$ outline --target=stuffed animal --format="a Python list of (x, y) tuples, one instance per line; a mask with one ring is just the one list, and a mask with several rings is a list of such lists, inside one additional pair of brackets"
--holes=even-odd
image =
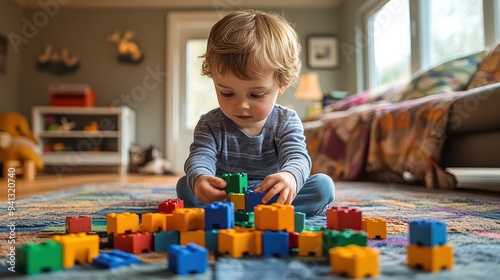
[(33, 160), (37, 169), (42, 169), (44, 165), (42, 158), (38, 151), (38, 140), (32, 133), (25, 118), (20, 114), (13, 112), (9, 112), (5, 113), (0, 113), (0, 163), (1, 163), (11, 160)]

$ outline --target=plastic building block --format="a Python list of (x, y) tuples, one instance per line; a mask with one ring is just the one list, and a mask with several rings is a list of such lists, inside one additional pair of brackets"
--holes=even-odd
[(161, 213), (166, 214), (170, 214), (175, 210), (180, 208), (184, 208), (184, 202), (182, 199), (174, 198), (172, 199), (168, 199), (162, 202), (158, 205), (158, 212)]
[(379, 252), (372, 248), (366, 247), (362, 247), (355, 245), (349, 245), (345, 247), (337, 247), (329, 250), (331, 273), (338, 275), (347, 276), (351, 278), (378, 277), (380, 273)]
[[(262, 199), (265, 195), (267, 193), (263, 192), (260, 192), (256, 193), (251, 190), (247, 190), (245, 193), (245, 207), (246, 211), (253, 212), (256, 205), (262, 205)], [(266, 204), (266, 205), (270, 205), (276, 202), (279, 197), (279, 194), (277, 194), (271, 198)]]
[(305, 227), (305, 217), (306, 217), (305, 213), (297, 212), (295, 212), (294, 215), (294, 231), (299, 233), (303, 231)]
[(386, 239), (387, 237), (387, 223), (384, 219), (376, 218), (364, 218), (362, 219), (363, 229), (366, 233), (368, 238), (371, 239)]
[(450, 245), (446, 245), (430, 247), (425, 247), (411, 244), (407, 246), (407, 262), (408, 266), (415, 268), (420, 268), (426, 271), (435, 272), (439, 271), (443, 269), (452, 269), (454, 261), (453, 260), (453, 247)]
[(191, 273), (197, 273), (201, 274), (205, 272), (208, 266), (208, 250), (202, 247), (195, 244), (187, 244), (186, 246), (174, 245), (169, 246), (167, 250), (168, 254), (168, 269), (172, 272), (181, 275), (185, 275)]
[(157, 232), (153, 234), (153, 239), (154, 251), (159, 252), (166, 252), (167, 249), (170, 245), (175, 244), (179, 244), (180, 240), (179, 233), (180, 232), (172, 230), (170, 231), (163, 231)]
[(92, 217), (90, 216), (69, 216), (67, 217), (66, 218), (66, 233), (79, 233), (81, 232), (88, 233), (92, 231)]
[(189, 243), (194, 243), (200, 246), (206, 247), (205, 231), (203, 230), (189, 230), (191, 231), (187, 231), (181, 232), (179, 233), (180, 237), (180, 241), (179, 244), (181, 245), (185, 245)]
[(149, 232), (137, 232), (135, 233), (131, 233), (119, 235), (114, 237), (114, 248), (130, 253), (137, 255), (146, 252), (153, 252), (153, 234)]
[(233, 203), (234, 204), (234, 208), (237, 212), (237, 210), (241, 210), (245, 211), (246, 210), (245, 203), (245, 194), (243, 193), (230, 193), (229, 196), (229, 201)]
[(326, 228), (319, 226), (305, 226), (304, 231), (310, 231), (315, 232), (324, 231)]
[(443, 245), (447, 243), (447, 235), (446, 224), (440, 221), (426, 220), (414, 220), (409, 223), (409, 228), (410, 244), (422, 246), (431, 247), (438, 245)]
[(173, 221), (172, 230), (176, 230), (181, 232), (191, 230), (200, 230), (198, 229), (205, 230), (204, 220), (205, 222), (205, 209), (201, 208), (181, 208), (173, 211)]
[(299, 233), (295, 232), (289, 232), (289, 249), (298, 248), (298, 243)]
[(142, 223), (140, 227), (142, 232), (143, 231), (147, 231), (152, 233), (164, 230), (166, 230), (166, 214), (158, 213), (145, 213), (143, 214), (142, 215)]
[(287, 205), (275, 203), (271, 205), (259, 205), (254, 208), (255, 229), (264, 231), (266, 230), (279, 231), (284, 230), (288, 232), (295, 232), (294, 213), (294, 207), (291, 205)]
[(284, 231), (264, 231), (262, 234), (262, 256), (287, 256), (289, 253), (289, 234)]
[(340, 230), (347, 229), (358, 230), (362, 230), (362, 212), (358, 209), (346, 207), (338, 207), (334, 206), (326, 210), (326, 214), (327, 226), (328, 229)]
[(133, 264), (140, 264), (140, 259), (136, 256), (116, 249), (109, 252), (100, 253), (99, 256), (95, 258), (92, 263), (96, 267), (109, 269)]
[(313, 232), (308, 231), (304, 231), (299, 234), (298, 241), (298, 252), (299, 256), (310, 256), (308, 255), (322, 256), (323, 254), (322, 244), (323, 236), (323, 231)]
[(88, 235), (84, 233), (76, 233), (78, 234), (57, 235), (53, 237), (54, 241), (62, 245), (62, 251), (63, 261), (62, 263), (64, 268), (70, 268), (74, 266), (77, 261), (81, 264), (86, 263), (91, 263), (93, 259), (99, 255), (99, 235)]
[(368, 246), (368, 239), (366, 233), (363, 231), (353, 231), (349, 229), (345, 229), (341, 231), (329, 230), (328, 229), (323, 231), (323, 239), (324, 247), (328, 249), (332, 247), (343, 246), (347, 246), (352, 244), (360, 246)]
[(28, 242), (24, 245), (16, 248), (16, 254), (18, 270), (20, 273), (25, 274), (32, 275), (47, 271), (56, 271), (62, 269), (62, 245), (56, 242), (48, 240), (40, 244), (36, 244), (32, 242)]
[(245, 228), (254, 228), (254, 222), (241, 221), (237, 221), (236, 223), (235, 221), (235, 229), (236, 227)]
[(220, 177), (225, 180), (227, 184), (225, 188), (223, 189), (228, 193), (245, 193), (248, 189), (248, 177), (247, 173), (239, 172), (241, 173), (226, 173), (221, 175)]
[(166, 220), (166, 231), (175, 230), (175, 226), (174, 221), (173, 214), (165, 214)]
[(205, 231), (205, 247), (210, 251), (218, 251), (218, 230), (207, 230), (209, 231)]
[(242, 210), (237, 210), (235, 213), (235, 221), (238, 222), (245, 222), (254, 223), (254, 212), (249, 212)]
[(112, 213), (107, 214), (106, 218), (107, 228), (107, 233), (122, 234), (129, 232), (137, 232), (139, 229), (139, 217), (137, 214), (126, 212), (120, 214)]
[(234, 229), (224, 229), (218, 231), (218, 251), (223, 254), (230, 254), (234, 258), (239, 258), (245, 255), (256, 255), (255, 235), (253, 231), (238, 232)]
[(205, 230), (234, 228), (235, 221), (235, 217), (234, 204), (231, 202), (215, 202), (205, 206), (205, 214), (204, 216), (205, 220), (204, 225), (205, 223)]

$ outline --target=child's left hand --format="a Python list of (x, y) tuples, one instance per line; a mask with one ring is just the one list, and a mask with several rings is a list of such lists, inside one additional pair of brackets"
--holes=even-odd
[(279, 197), (276, 202), (283, 204), (291, 204), (294, 199), (296, 195), (297, 186), (295, 177), (291, 173), (287, 172), (277, 172), (279, 173), (272, 174), (266, 177), (258, 187), (253, 191), (258, 192), (266, 192), (266, 195), (263, 197), (261, 202), (264, 204), (268, 202), (275, 195), (279, 193)]

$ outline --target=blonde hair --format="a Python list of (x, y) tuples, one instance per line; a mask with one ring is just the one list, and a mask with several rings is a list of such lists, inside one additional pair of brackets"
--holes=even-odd
[(229, 71), (240, 79), (245, 80), (260, 78), (265, 74), (274, 71), (274, 77), (281, 86), (289, 86), (297, 81), (301, 68), (300, 52), (301, 48), (298, 36), (291, 24), (283, 16), (252, 10), (242, 10), (230, 13), (217, 22), (211, 29), (208, 40), (206, 52), (203, 56), (202, 74), (211, 77), (214, 71), (222, 75)]

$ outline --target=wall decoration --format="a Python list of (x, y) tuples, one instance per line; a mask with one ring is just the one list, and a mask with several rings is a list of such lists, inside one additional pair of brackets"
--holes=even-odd
[(61, 75), (71, 73), (77, 70), (80, 65), (78, 56), (74, 55), (70, 56), (68, 49), (64, 48), (59, 52), (55, 51), (51, 45), (47, 45), (43, 53), (37, 58), (36, 67), (39, 71), (46, 71), (50, 72), (54, 74)]
[(320, 36), (312, 36), (308, 37), (307, 42), (307, 59), (308, 67), (312, 69), (332, 69), (338, 66), (338, 39), (334, 36), (318, 35)]
[(7, 39), (5, 35), (1, 34), (0, 35), (0, 74), (4, 74), (6, 73), (6, 69), (7, 51)]
[(107, 37), (107, 41), (116, 43), (118, 48), (118, 59), (120, 62), (136, 64), (141, 62), (145, 58), (141, 50), (135, 42), (130, 41), (135, 35), (135, 31), (128, 30), (124, 31), (122, 35), (118, 30), (112, 34)]

